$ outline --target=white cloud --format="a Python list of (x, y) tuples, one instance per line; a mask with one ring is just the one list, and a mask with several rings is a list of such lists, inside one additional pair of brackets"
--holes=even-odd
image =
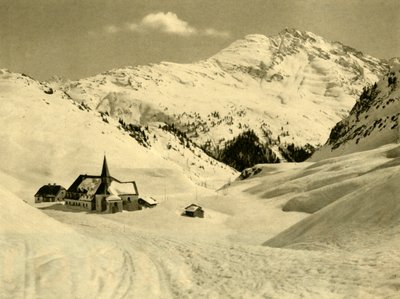
[(120, 31), (127, 31), (144, 33), (149, 32), (162, 32), (167, 34), (185, 36), (201, 35), (227, 38), (230, 34), (226, 31), (219, 31), (215, 29), (211, 28), (200, 30), (190, 25), (185, 21), (180, 19), (175, 13), (171, 12), (158, 12), (149, 14), (142, 18), (141, 22), (131, 23), (126, 23), (125, 26), (121, 26), (109, 25), (103, 28), (106, 33), (112, 34), (116, 33)]
[(170, 34), (182, 35), (187, 36), (192, 35), (197, 33), (197, 30), (191, 26), (186, 22), (178, 18), (177, 14), (170, 12), (165, 13), (161, 12), (147, 15), (141, 20), (140, 25), (138, 26), (146, 30), (152, 30), (164, 32)]
[(215, 29), (211, 28), (209, 28), (203, 31), (204, 36), (205, 35), (217, 37), (225, 37), (225, 38), (230, 36), (230, 33), (227, 31), (219, 31)]

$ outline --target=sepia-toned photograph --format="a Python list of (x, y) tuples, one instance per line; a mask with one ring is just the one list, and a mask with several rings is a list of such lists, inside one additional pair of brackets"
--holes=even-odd
[(0, 221), (0, 299), (164, 299), (196, 298), (337, 299), (400, 298), (400, 0), (4, 0), (0, 0)]

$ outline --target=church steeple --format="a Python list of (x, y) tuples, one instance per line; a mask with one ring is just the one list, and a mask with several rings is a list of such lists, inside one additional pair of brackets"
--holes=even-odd
[(107, 163), (106, 157), (104, 154), (104, 157), (102, 169), (101, 176), (102, 178), (106, 178), (110, 177), (110, 175)]
[(104, 154), (103, 166), (102, 167), (101, 178), (102, 184), (104, 187), (104, 194), (108, 194), (108, 189), (111, 184), (111, 178), (108, 167), (106, 157)]

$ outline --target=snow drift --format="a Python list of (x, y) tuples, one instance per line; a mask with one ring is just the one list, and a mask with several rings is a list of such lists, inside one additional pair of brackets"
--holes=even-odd
[(10, 192), (5, 191), (6, 187), (1, 185), (0, 195), (0, 298), (95, 298), (100, 296), (104, 298), (122, 298), (133, 285), (132, 276), (134, 270), (132, 262), (126, 252), (116, 248), (113, 244), (107, 244), (79, 234), (69, 227), (58, 222), (27, 204)]

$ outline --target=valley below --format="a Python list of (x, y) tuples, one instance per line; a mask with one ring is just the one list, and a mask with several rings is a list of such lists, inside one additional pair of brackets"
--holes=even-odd
[[(400, 244), (400, 205), (398, 201), (399, 188), (400, 150), (399, 145), (388, 145), (378, 149), (319, 161), (293, 164), (261, 164), (254, 167), (254, 174), (243, 180), (237, 180), (216, 191), (200, 187), (186, 185), (178, 192), (165, 192), (164, 188), (151, 186), (154, 195), (158, 193), (159, 204), (156, 208), (115, 214), (99, 214), (70, 210), (61, 203), (42, 203), (32, 207), (15, 198), (19, 216), (3, 212), (1, 240), (2, 248), (11, 248), (1, 252), (1, 260), (13, 265), (1, 268), (2, 298), (47, 298), (55, 294), (61, 298), (205, 298), (394, 298), (398, 296), (400, 281), (398, 274), (400, 255), (397, 249)], [(312, 214), (297, 211), (283, 212), (282, 207), (301, 193), (321, 209)], [(180, 216), (183, 208), (193, 202), (200, 204), (206, 210), (204, 219)], [(16, 216), (21, 226), (13, 227), (12, 221)], [(349, 190), (338, 196), (337, 184), (340, 188)], [(319, 190), (318, 205), (312, 195)], [(11, 199), (2, 193), (2, 204)], [(85, 287), (90, 282), (91, 289)]]

